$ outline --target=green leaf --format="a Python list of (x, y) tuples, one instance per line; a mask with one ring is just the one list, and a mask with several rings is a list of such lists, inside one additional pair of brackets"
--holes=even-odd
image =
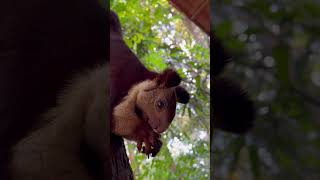
[(152, 64), (150, 65), (154, 66), (155, 69), (163, 70), (167, 68), (167, 64), (165, 63), (163, 59), (159, 53), (154, 52), (152, 53), (151, 53), (145, 58), (147, 63)]

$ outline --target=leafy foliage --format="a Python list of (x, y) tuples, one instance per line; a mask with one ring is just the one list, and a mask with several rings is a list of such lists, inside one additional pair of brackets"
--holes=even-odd
[(137, 152), (135, 144), (127, 142), (127, 149), (131, 163), (136, 179), (209, 179), (209, 142), (210, 118), (209, 120), (210, 78), (209, 38), (181, 15), (169, 5), (167, 0), (111, 0), (111, 9), (118, 13), (122, 26), (125, 40), (128, 45), (137, 55), (142, 62), (151, 70), (160, 71), (168, 67), (174, 67), (179, 73), (183, 79), (183, 84), (191, 94), (191, 100), (189, 104), (178, 106), (177, 115), (170, 128), (162, 137), (164, 146), (157, 157), (149, 159), (144, 155)]
[(218, 179), (320, 179), (319, 133), (320, 77), (319, 65), (320, 47), (319, 31), (320, 5), (317, 1), (293, 1), (281, 0), (277, 1), (261, 0), (242, 0), (238, 1), (232, 0), (224, 1), (218, 0), (213, 8), (214, 31), (224, 44), (233, 54), (234, 62), (228, 69), (227, 75), (240, 80), (253, 97), (257, 106), (258, 115), (253, 132), (244, 137), (239, 137), (221, 132), (215, 131), (212, 147), (214, 158), (212, 165), (214, 177)]

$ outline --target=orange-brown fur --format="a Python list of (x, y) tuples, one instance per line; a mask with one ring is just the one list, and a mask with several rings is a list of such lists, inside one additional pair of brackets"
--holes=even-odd
[(149, 124), (139, 117), (135, 111), (135, 106), (137, 105), (139, 94), (143, 92), (146, 89), (152, 87), (156, 85), (154, 81), (147, 80), (136, 85), (130, 90), (128, 94), (119, 105), (114, 108), (113, 115), (113, 122), (112, 132), (117, 135), (124, 137), (127, 139), (137, 141), (138, 145), (139, 152), (142, 147), (142, 142), (144, 142), (146, 147), (146, 154), (149, 154), (151, 150), (151, 146), (156, 146), (156, 143), (161, 143), (158, 139), (160, 138), (159, 134), (153, 131)]
[(146, 80), (148, 81), (143, 81), (143, 82), (136, 85), (131, 89), (130, 90), (128, 94), (119, 105), (116, 106), (113, 111), (113, 118), (114, 124), (112, 130), (116, 135), (123, 136), (128, 137), (126, 138), (131, 139), (130, 137), (141, 123), (142, 120), (138, 116), (135, 112), (135, 107), (139, 93), (150, 86), (151, 84), (151, 86), (155, 83), (152, 81)]
[[(143, 142), (145, 145), (145, 153), (147, 154), (152, 153), (153, 157), (161, 148), (160, 133), (161, 133), (168, 129), (169, 126), (175, 115), (176, 106), (176, 102), (187, 102), (189, 97), (186, 97), (187, 101), (181, 101), (180, 96), (176, 94), (181, 94), (181, 89), (185, 91), (182, 87), (178, 86), (180, 82), (180, 78), (174, 70), (167, 70), (162, 73), (152, 80), (145, 80), (133, 86), (129, 91), (127, 96), (123, 99), (121, 103), (114, 108), (113, 115), (112, 132), (118, 135), (137, 142), (138, 144), (138, 149), (140, 150)], [(136, 111), (139, 109), (140, 113)]]

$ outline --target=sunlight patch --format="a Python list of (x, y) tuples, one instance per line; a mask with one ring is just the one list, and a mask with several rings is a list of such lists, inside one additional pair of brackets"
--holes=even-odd
[(168, 144), (168, 148), (173, 157), (175, 158), (181, 155), (182, 154), (190, 154), (192, 151), (192, 144), (188, 144), (184, 143), (181, 141), (176, 137), (172, 138), (174, 139), (169, 140)]

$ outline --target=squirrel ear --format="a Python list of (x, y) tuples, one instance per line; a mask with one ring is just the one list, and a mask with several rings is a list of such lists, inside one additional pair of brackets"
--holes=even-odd
[(223, 70), (226, 65), (226, 64), (230, 62), (231, 57), (227, 51), (223, 48), (223, 46), (219, 40), (215, 37), (214, 37), (212, 45), (212, 48), (214, 53), (212, 53), (213, 55), (214, 63), (212, 71), (212, 76), (214, 77), (220, 74)]
[(174, 87), (179, 85), (181, 81), (181, 79), (179, 75), (175, 70), (171, 69), (166, 69), (166, 70), (161, 73), (161, 74), (157, 76), (157, 83), (158, 85), (162, 85), (167, 88)]
[(230, 132), (238, 134), (243, 134), (249, 131), (253, 126), (255, 114), (255, 111), (253, 103), (249, 98), (246, 92), (241, 88), (239, 84), (235, 82), (225, 78), (214, 78), (213, 81), (212, 95), (213, 95), (212, 99), (213, 111), (213, 127), (221, 129)]
[(189, 94), (186, 90), (186, 89), (180, 86), (177, 86), (175, 89), (177, 100), (177, 102), (184, 104), (187, 104), (188, 103), (190, 99), (190, 95)]

